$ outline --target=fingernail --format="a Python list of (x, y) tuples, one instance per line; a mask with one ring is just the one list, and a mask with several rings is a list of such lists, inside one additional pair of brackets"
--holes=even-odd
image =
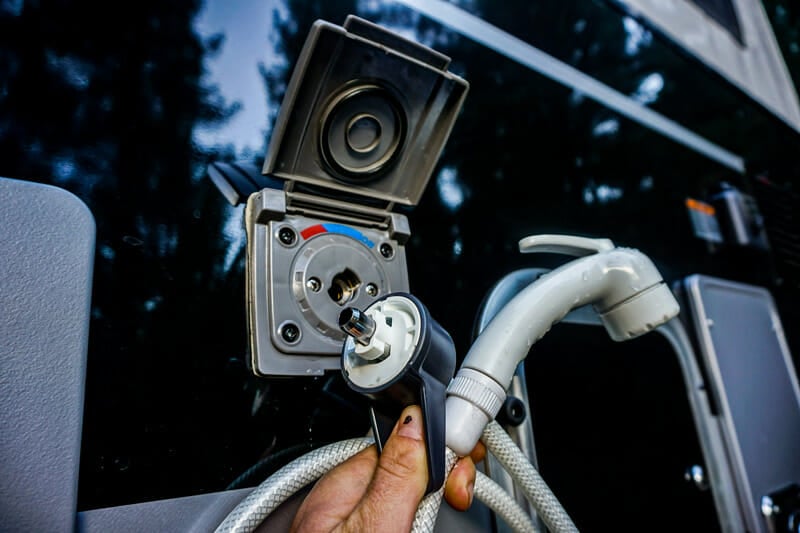
[(407, 415), (403, 420), (397, 432), (398, 435), (408, 437), (417, 440), (423, 440), (423, 433), (421, 421), (421, 417), (417, 416)]

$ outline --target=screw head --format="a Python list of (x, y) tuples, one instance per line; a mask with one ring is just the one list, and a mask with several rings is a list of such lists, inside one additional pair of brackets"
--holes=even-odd
[(294, 344), (299, 340), (300, 336), (300, 328), (295, 324), (291, 322), (287, 322), (281, 326), (279, 332), (282, 339), (286, 342), (290, 344)]
[(306, 285), (307, 289), (311, 290), (313, 292), (317, 292), (321, 289), (322, 285), (319, 279), (315, 277), (314, 277), (307, 279)]
[(291, 227), (286, 226), (279, 228), (278, 234), (278, 238), (281, 243), (286, 246), (290, 246), (294, 244), (297, 238), (295, 231)]
[(393, 257), (394, 253), (394, 250), (392, 246), (388, 243), (382, 243), (379, 248), (379, 250), (381, 254), (385, 259), (389, 259)]
[(365, 288), (366, 293), (370, 296), (373, 297), (377, 296), (378, 292), (378, 290), (377, 286), (373, 283), (369, 283)]

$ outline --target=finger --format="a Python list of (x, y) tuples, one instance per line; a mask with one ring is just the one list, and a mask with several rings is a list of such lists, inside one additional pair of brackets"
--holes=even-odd
[(474, 464), (477, 464), (484, 460), (486, 455), (486, 448), (484, 444), (479, 440), (474, 449), (470, 452), (470, 456)]
[(447, 479), (445, 486), (444, 496), (447, 502), (455, 509), (461, 511), (466, 511), (470, 506), (473, 500), (474, 488), (476, 477), (476, 469), (472, 458), (468, 456), (459, 459), (455, 465)]
[(419, 406), (412, 406), (405, 409), (387, 441), (379, 458), (376, 470), (364, 498), (351, 516), (345, 529), (357, 531), (410, 531), (416, 510), (424, 495), (428, 479), (422, 415)]
[(370, 446), (328, 472), (316, 483), (299, 508), (293, 521), (290, 531), (330, 531), (348, 518), (361, 500), (371, 480), (378, 461), (377, 453), (374, 446)]

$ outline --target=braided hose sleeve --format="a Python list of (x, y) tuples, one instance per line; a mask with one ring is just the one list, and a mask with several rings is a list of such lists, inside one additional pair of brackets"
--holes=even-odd
[(337, 442), (312, 451), (291, 462), (277, 471), (260, 485), (232, 510), (222, 523), (217, 527), (216, 532), (252, 533), (262, 522), (265, 518), (292, 495), (330, 470), (373, 443), (372, 438), (360, 438)]
[[(537, 533), (530, 517), (508, 493), (499, 485), (481, 472), (477, 471), (474, 496), (496, 513), (515, 531), (521, 533)], [(425, 497), (418, 508), (412, 527), (412, 533), (429, 533), (433, 531), (441, 504), (444, 490), (444, 486), (437, 491)], [(446, 453), (446, 469), (449, 474), (459, 457), (448, 447)]]
[(521, 533), (538, 533), (532, 521), (530, 516), (502, 487), (480, 471), (478, 471), (475, 486), (474, 496), (482, 502), (494, 512), (502, 518), (505, 522), (513, 531)]
[(520, 487), (528, 500), (532, 504), (547, 527), (553, 533), (577, 533), (578, 529), (555, 496), (525, 455), (501, 426), (495, 421), (491, 421), (485, 428), (481, 438), (488, 451), (493, 454)]
[[(412, 526), (411, 533), (429, 533), (433, 531), (443, 497), (444, 489), (444, 485), (435, 492), (433, 492), (424, 497), (417, 510)], [(445, 468), (447, 476), (448, 477), (458, 458), (456, 453), (446, 447)]]
[[(299, 490), (373, 443), (372, 438), (361, 438), (342, 441), (314, 450), (291, 462), (277, 471), (260, 485), (237, 506), (216, 529), (216, 533), (252, 533), (280, 505)], [(515, 532), (536, 533), (530, 518), (514, 499), (497, 484), (481, 472), (477, 472), (474, 496), (499, 515)], [(434, 528), (443, 497), (444, 487), (425, 497), (418, 508), (412, 527), (412, 533), (431, 533)], [(449, 473), (459, 457), (448, 447), (446, 459), (446, 468)]]

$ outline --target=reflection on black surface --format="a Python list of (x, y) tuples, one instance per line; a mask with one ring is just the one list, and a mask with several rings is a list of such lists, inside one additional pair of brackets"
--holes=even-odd
[(683, 478), (690, 466), (704, 464), (677, 357), (666, 339), (656, 331), (623, 343), (612, 342), (602, 327), (561, 323), (555, 326), (547, 336), (536, 344), (525, 361), (538, 461), (542, 475), (582, 531), (668, 531), (705, 532), (720, 531), (710, 491), (701, 491)]
[[(189, 0), (116, 5), (95, 0), (0, 2), (0, 175), (55, 184), (74, 192), (91, 206), (98, 228), (79, 505), (83, 509), (221, 490), (254, 465), (276, 453), (363, 433), (367, 426), (361, 401), (344, 388), (339, 377), (281, 380), (255, 379), (245, 367), (246, 352), (241, 211), (229, 208), (204, 173), (207, 163), (242, 158), (231, 146), (202, 146), (193, 137), (194, 128), (222, 124), (238, 110), (202, 79), (203, 60), (225, 45), (224, 35), (201, 40), (193, 26), (201, 1)], [(467, 78), (472, 87), (437, 171), (419, 207), (409, 215), (413, 235), (407, 249), (412, 290), (454, 338), (461, 358), (467, 351), (473, 316), (489, 287), (505, 273), (523, 266), (552, 266), (553, 258), (521, 256), (515, 246), (520, 238), (533, 233), (565, 233), (612, 238), (617, 244), (638, 247), (652, 258), (670, 281), (694, 271), (773, 286), (763, 257), (712, 252), (693, 236), (683, 205), (686, 196), (702, 198), (722, 179), (747, 189), (748, 181), (572, 92), (397, 5), (370, 2), (290, 0), (282, 3), (274, 27), (263, 26), (285, 59), (261, 68), (271, 112), (276, 110), (310, 23), (319, 17), (340, 24), (350, 12), (403, 31), (453, 57), (453, 70)], [(778, 185), (796, 189), (800, 168), (798, 136), (602, 3), (577, 1), (495, 2), (475, 0), (465, 8), (746, 157), (752, 172), (767, 173)], [(631, 475), (648, 468), (653, 480), (672, 479), (685, 445), (653, 436), (634, 463), (597, 461), (617, 451), (611, 439), (601, 439), (594, 450), (570, 449), (585, 442), (585, 433), (622, 434), (632, 417), (605, 423), (561, 414), (574, 438), (548, 444), (548, 431), (540, 430), (544, 471), (551, 459), (585, 460), (602, 469), (590, 482), (568, 472), (553, 487), (570, 501), (590, 499), (615, 479), (624, 479), (624, 495), (637, 499)], [(672, 436), (687, 435), (685, 415), (662, 410), (683, 392), (678, 381), (650, 369), (655, 357), (632, 358), (636, 370), (620, 368), (610, 355), (586, 358), (600, 370), (590, 404), (601, 414), (645, 405), (643, 400), (619, 396), (635, 386), (664, 392), (636, 417), (637, 422), (675, 424)], [(798, 9), (787, 1), (765, 2), (794, 75), (798, 74)], [(795, 312), (797, 280), (788, 280), (778, 295), (788, 313)], [(666, 484), (661, 498), (652, 498), (649, 509), (686, 498)]]

